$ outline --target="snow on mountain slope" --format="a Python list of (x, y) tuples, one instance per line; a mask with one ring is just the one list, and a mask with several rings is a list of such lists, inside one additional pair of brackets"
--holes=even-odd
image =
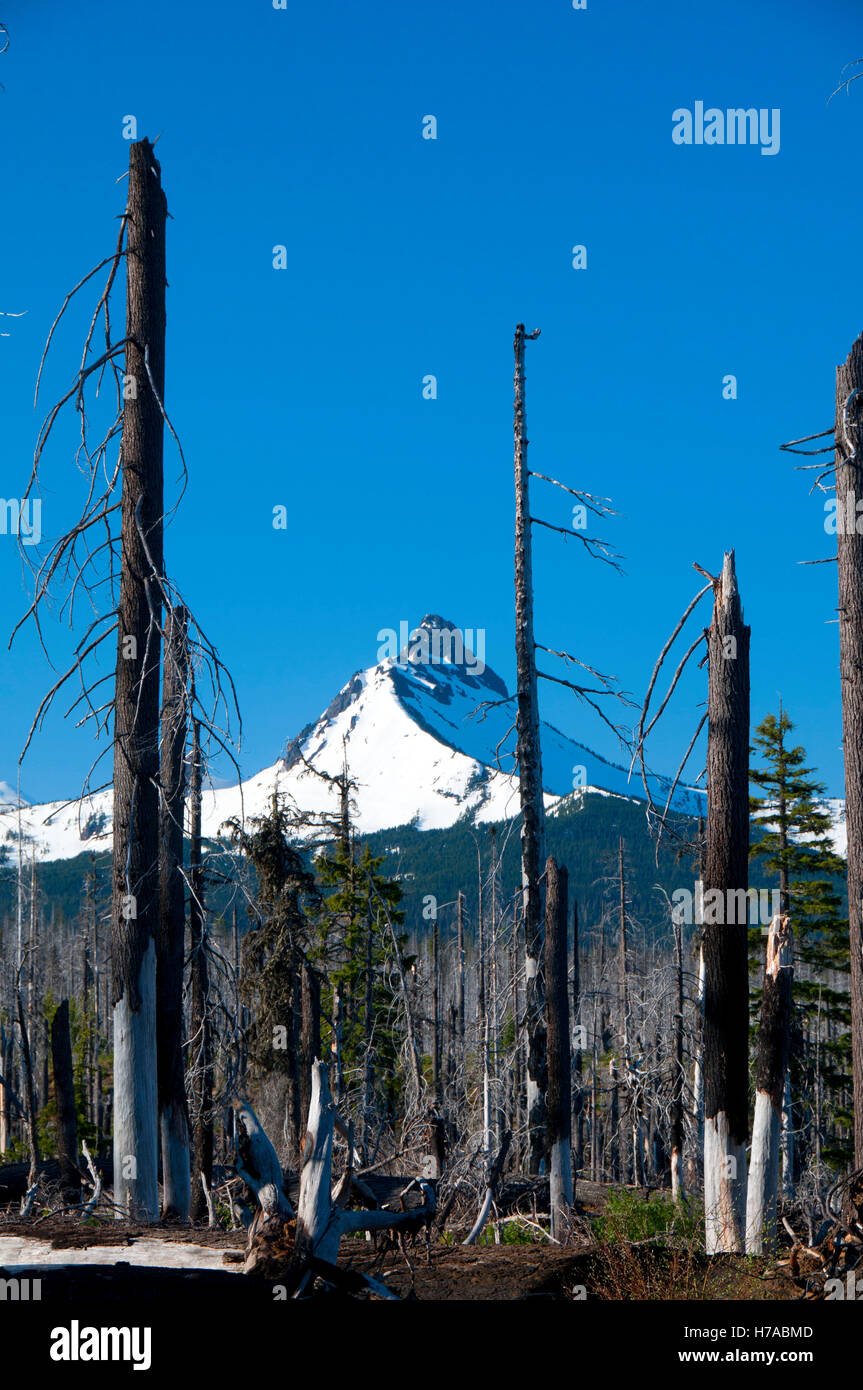
[[(410, 647), (353, 676), (314, 725), (309, 725), (289, 744), (284, 758), (237, 786), (205, 790), (202, 813), (204, 835), (214, 838), (228, 817), (263, 813), (274, 789), (305, 811), (336, 810), (336, 790), (309, 772), (302, 758), (331, 775), (341, 772), (345, 755), (355, 783), (358, 831), (368, 832), (414, 821), (421, 829), (445, 828), (464, 816), (480, 821), (501, 820), (518, 812), (518, 779), (513, 773), (515, 746), (515, 702), (496, 673), (461, 646), (457, 628), (432, 614), (412, 634)], [(611, 763), (546, 723), (541, 728), (543, 783), (547, 807), (579, 787), (643, 800), (643, 789), (637, 773), (629, 783), (626, 769)], [(33, 835), (44, 856), (52, 860), (110, 846), (112, 792), (108, 790), (79, 803), (52, 803), (23, 809), (23, 833)], [(704, 809), (704, 793), (680, 786), (673, 797), (676, 810), (697, 814)], [(0, 809), (0, 845), (15, 843), (17, 811)], [(666, 778), (650, 777), (653, 800), (664, 805), (670, 785)]]
[(847, 831), (844, 800), (840, 798), (829, 798), (824, 801), (824, 808), (830, 815), (832, 819), (832, 837), (834, 848), (840, 856), (847, 857)]
[[(17, 808), (19, 798), (16, 790), (6, 782), (0, 781), (0, 810), (5, 810)], [(28, 804), (22, 792), (21, 797), (22, 806)]]

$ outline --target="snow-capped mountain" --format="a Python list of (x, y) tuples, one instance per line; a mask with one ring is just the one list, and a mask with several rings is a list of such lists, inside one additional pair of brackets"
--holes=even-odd
[[(337, 789), (309, 771), (306, 762), (330, 776), (341, 773), (345, 757), (356, 788), (357, 829), (362, 833), (414, 822), (422, 829), (446, 828), (463, 816), (482, 822), (505, 819), (518, 813), (518, 779), (513, 773), (515, 746), (515, 701), (498, 675), (464, 643), (461, 631), (436, 615), (428, 615), (400, 651), (352, 677), (316, 722), (307, 726), (289, 743), (284, 757), (241, 784), (205, 790), (202, 813), (204, 835), (215, 838), (229, 816), (255, 816), (265, 810), (274, 790), (306, 812), (336, 811)], [(643, 800), (643, 788), (637, 772), (629, 782), (626, 768), (613, 764), (544, 722), (541, 728), (543, 783), (547, 807), (579, 788)], [(109, 790), (77, 802), (24, 807), (21, 826), (48, 859), (70, 858), (88, 849), (103, 850), (111, 845), (112, 795)], [(694, 814), (704, 811), (704, 793), (679, 786), (672, 802), (677, 810)], [(17, 809), (1, 809), (0, 845), (13, 843), (17, 833)], [(664, 806), (670, 785), (666, 778), (650, 777), (652, 799)]]
[[(15, 789), (6, 782), (0, 781), (0, 810), (4, 811), (17, 808), (19, 801), (19, 794)], [(20, 798), (22, 807), (28, 804), (26, 799), (22, 793)]]

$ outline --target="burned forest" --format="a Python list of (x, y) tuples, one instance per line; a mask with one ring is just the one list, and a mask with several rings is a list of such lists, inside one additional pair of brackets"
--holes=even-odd
[[(645, 247), (662, 276), (623, 256), (634, 228), (567, 212), (562, 270), (537, 278), (557, 192), (541, 139), (563, 79), (554, 23), (598, 53), (593, 0), (556, 19), (506, 12), (552, 84), (525, 125), (486, 138), (492, 204), (526, 177), (505, 266), (482, 262), (483, 190), (463, 183), (447, 141), (478, 141), (476, 122), (442, 86), (412, 132), (424, 170), (391, 129), (411, 67), (401, 74), (390, 29), (322, 36), (320, 16), (297, 19), (302, 51), (391, 63), (381, 97), (359, 96), (355, 150), (322, 103), (350, 98), (328, 66), (283, 97), (292, 147), (256, 163), (250, 135), (285, 56), (286, 5), (274, 2), (236, 37), (248, 65), (231, 100), (202, 110), (194, 157), (180, 115), (193, 102), (171, 57), (164, 123), (154, 86), (121, 121), (123, 168), (93, 137), (57, 193), (70, 228), (39, 270), (3, 286), (0, 353), (17, 352), (36, 398), (10, 417), (0, 514), (8, 616), (0, 802), (0, 1336), (10, 1305), (46, 1303), (54, 1361), (136, 1359), (134, 1328), (179, 1316), (217, 1365), (222, 1308), (265, 1342), (384, 1303), (585, 1303), (589, 1309), (677, 1304), (667, 1356), (703, 1338), (734, 1338), (736, 1360), (755, 1359), (749, 1316), (787, 1337), (822, 1305), (863, 1299), (863, 332), (828, 311), (829, 283), (795, 287), (810, 339), (722, 317), (743, 295), (685, 235), (672, 168), (687, 169), (697, 206), (713, 204), (720, 168), (739, 206), (789, 195), (792, 121), (782, 130), (774, 55), (761, 108), (718, 108), (677, 106), (639, 200)], [(848, 160), (861, 101), (853, 62), (818, 116)], [(770, 257), (757, 237), (735, 248), (749, 303), (773, 303)], [(19, 51), (38, 36), (13, 12), (0, 27), (4, 107), (14, 96)], [(646, 148), (654, 139), (648, 74), (621, 100)], [(100, 1325), (122, 1317), (129, 1335), (128, 1354), (107, 1354)], [(612, 156), (593, 168), (592, 198), (606, 210)], [(821, 91), (821, 72), (794, 102), (800, 122)], [(451, 17), (474, 58), (478, 41), (462, 13)], [(513, 51), (510, 33), (493, 38), (495, 63)], [(403, 248), (420, 239), (421, 273)]]

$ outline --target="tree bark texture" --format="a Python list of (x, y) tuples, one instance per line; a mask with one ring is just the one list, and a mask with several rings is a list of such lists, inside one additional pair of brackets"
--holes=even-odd
[(160, 813), (159, 926), (157, 957), (157, 1033), (159, 1114), (163, 1176), (163, 1216), (187, 1220), (190, 1214), (191, 1194), (189, 1132), (183, 1052), (183, 983), (186, 925), (185, 888), (182, 872), (183, 860), (185, 796), (186, 694), (188, 675), (187, 613), (180, 607), (167, 618), (162, 700), (160, 757), (162, 798)]
[(548, 1067), (547, 1120), (549, 1153), (551, 1233), (555, 1239), (561, 1239), (573, 1198), (571, 1154), (571, 1066), (569, 1004), (567, 968), (568, 876), (566, 868), (558, 866), (550, 856), (546, 862), (546, 908), (545, 971), (547, 999)]
[(863, 1169), (863, 537), (857, 506), (863, 498), (863, 440), (860, 427), (863, 416), (863, 333), (836, 372), (835, 467), (837, 512), (838, 603), (847, 839), (847, 876), (849, 927), (854, 1131), (854, 1165)]
[(746, 912), (741, 923), (724, 919), (737, 913), (708, 911), (707, 896), (713, 889), (727, 905), (730, 891), (748, 888), (749, 831), (749, 630), (744, 623), (734, 564), (734, 551), (726, 552), (721, 576), (714, 584), (714, 611), (708, 635), (709, 679), (707, 773), (707, 844), (705, 869), (704, 948), (705, 972), (704, 1021), (704, 1147), (706, 1244), (708, 1253), (743, 1250), (746, 1194), (746, 1145), (748, 1130), (748, 949)]
[(532, 557), (525, 399), (525, 328), (519, 323), (514, 336), (514, 443), (516, 504), (515, 555), (516, 674), (517, 680), (517, 752), (522, 820), (521, 835), (525, 946), (528, 1141), (530, 1172), (538, 1173), (545, 1154), (545, 1093), (547, 1081), (544, 991), (542, 975), (543, 911), (544, 812), (533, 616)]
[(116, 1210), (145, 1220), (158, 1218), (156, 995), (156, 935), (158, 927), (159, 727), (160, 635), (163, 509), (163, 421), (165, 329), (165, 231), (167, 207), (151, 142), (143, 140), (130, 145), (126, 248), (127, 294), (125, 370), (126, 384), (122, 433), (122, 474), (121, 567), (114, 721), (114, 810), (112, 947), (114, 1030), (114, 1161)]
[(775, 1248), (782, 1115), (791, 1038), (793, 964), (793, 937), (787, 916), (776, 916), (770, 924), (767, 942), (757, 1060), (755, 1107), (747, 1195), (746, 1254), (761, 1254), (764, 1247)]

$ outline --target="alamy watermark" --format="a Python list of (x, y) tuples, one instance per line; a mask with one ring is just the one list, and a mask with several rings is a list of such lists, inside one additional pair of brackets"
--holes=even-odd
[(672, 112), (672, 141), (679, 145), (760, 145), (762, 155), (776, 155), (780, 149), (780, 108), (729, 108), (725, 110), (712, 107), (705, 109), (704, 102), (699, 100), (694, 103), (694, 109), (678, 108)]
[(467, 629), (463, 632), (458, 628), (440, 627), (429, 628), (424, 626), (411, 630), (407, 620), (400, 620), (398, 632), (392, 628), (381, 629), (377, 634), (378, 648), (377, 657), (378, 663), (392, 657), (401, 665), (453, 665), (470, 667), (477, 675), (485, 671), (486, 629)]
[(24, 546), (37, 545), (41, 539), (41, 498), (27, 498), (22, 500), (0, 498), (0, 535), (17, 535)]
[(675, 889), (671, 894), (672, 910), (676, 921), (683, 924), (716, 925), (761, 925), (764, 930), (768, 929), (772, 920), (780, 911), (780, 890), (729, 889), (724, 892), (719, 889), (704, 890), (703, 880), (695, 881), (694, 892), (686, 888)]
[(825, 518), (824, 529), (828, 535), (844, 535), (863, 534), (863, 499), (857, 499), (853, 490), (849, 490), (842, 503), (835, 497), (827, 499), (824, 503)]

